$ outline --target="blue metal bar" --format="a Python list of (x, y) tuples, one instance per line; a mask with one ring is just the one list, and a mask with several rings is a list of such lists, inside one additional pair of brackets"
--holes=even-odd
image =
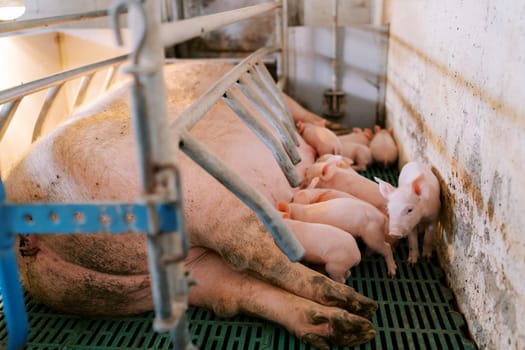
[(116, 234), (134, 232), (139, 232), (152, 234), (171, 233), (178, 230), (180, 219), (178, 215), (179, 203), (171, 202), (164, 203), (160, 202), (130, 203), (95, 203), (85, 204), (63, 203), (58, 204), (52, 203), (11, 204), (5, 202), (5, 192), (3, 184), (0, 178), (0, 289), (3, 301), (3, 310), (8, 332), (7, 350), (22, 349), (28, 339), (29, 325), (23, 297), (23, 293), (19, 277), (15, 252), (15, 234), (20, 233), (42, 234), (85, 233), (95, 233), (106, 232)]
[(175, 203), (161, 203), (152, 205), (131, 203), (103, 203), (83, 204), (49, 203), (33, 203), (29, 204), (0, 204), (1, 215), (4, 219), (0, 226), (0, 238), (6, 235), (18, 233), (43, 234), (66, 234), (89, 233), (100, 233), (107, 232), (115, 234), (144, 232), (157, 233), (152, 222), (154, 211), (158, 219), (159, 231), (164, 232), (177, 231), (178, 225)]

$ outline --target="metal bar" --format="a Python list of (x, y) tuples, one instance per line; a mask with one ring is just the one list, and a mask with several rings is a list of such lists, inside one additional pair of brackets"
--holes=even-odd
[(270, 73), (266, 67), (263, 62), (257, 62), (254, 67), (256, 72), (261, 78), (267, 88), (272, 94), (282, 108), (285, 114), (288, 118), (291, 124), (295, 127), (295, 122), (288, 107), (286, 102), (283, 97), (282, 93), (276, 86), (272, 77)]
[(0, 140), (2, 139), (5, 134), (20, 103), (22, 99), (21, 97), (13, 101), (11, 101), (5, 104), (0, 112)]
[(101, 68), (122, 62), (128, 58), (128, 55), (124, 55), (109, 59), (56, 74), (8, 89), (0, 91), (0, 104), (3, 104), (19, 97), (28, 95), (67, 81), (90, 73), (95, 72)]
[(0, 24), (0, 33), (5, 33), (26, 30), (36, 28), (46, 27), (75, 22), (90, 20), (96, 18), (104, 17), (108, 15), (108, 10), (98, 10), (77, 14), (73, 14), (26, 20), (8, 22)]
[(82, 77), (81, 80), (76, 96), (73, 103), (73, 108), (80, 106), (83, 102), (85, 98), (88, 89), (94, 75), (94, 73), (92, 73)]
[(132, 203), (111, 203), (88, 203), (84, 204), (66, 203), (46, 203), (12, 204), (0, 206), (3, 214), (10, 219), (2, 222), (2, 229), (8, 233), (52, 234), (101, 233), (107, 232), (116, 233), (139, 233), (150, 232), (155, 221), (159, 231), (166, 232), (178, 229), (180, 221), (176, 213), (177, 208), (175, 202), (161, 203), (146, 203), (142, 204)]
[(281, 145), (262, 123), (261, 123), (254, 117), (250, 113), (236, 95), (229, 90), (223, 99), (228, 105), (262, 141), (272, 152), (273, 156), (277, 161), (281, 169), (285, 175), (289, 183), (292, 187), (296, 187), (300, 185), (302, 181), (301, 176), (296, 171), (293, 165)]
[(267, 105), (260, 95), (253, 91), (253, 85), (250, 85), (245, 74), (239, 80), (237, 86), (240, 90), (251, 102), (263, 117), (276, 129), (282, 144), (293, 164), (297, 164), (302, 160), (298, 152), (291, 134), (274, 110), (267, 106)]
[(277, 85), (280, 90), (284, 90), (286, 86), (287, 79), (288, 73), (288, 0), (282, 0), (282, 7), (280, 13), (277, 10), (276, 15), (276, 41), (278, 41), (277, 47), (279, 45), (281, 54), (279, 59), (278, 55), (277, 64)]
[[(167, 99), (163, 73), (164, 51), (160, 37), (161, 19), (160, 2), (155, 1), (122, 0), (115, 4), (113, 16), (117, 24), (116, 15), (122, 6), (130, 6), (131, 34), (136, 44), (135, 50), (130, 55), (132, 66), (130, 70), (134, 75), (133, 94), (134, 100), (132, 113), (135, 131), (137, 136), (142, 190), (145, 195), (155, 194), (161, 198), (168, 199), (180, 198), (182, 192), (180, 188), (176, 188), (178, 174), (173, 166), (176, 156), (175, 144), (172, 140), (172, 131), (168, 128)], [(187, 309), (188, 279), (182, 261), (188, 251), (184, 250), (185, 240), (173, 234), (159, 235), (152, 234), (147, 237), (148, 260), (155, 314), (153, 326), (156, 331), (162, 332), (169, 331), (175, 344), (179, 344), (184, 335), (177, 331), (180, 319)], [(117, 37), (120, 37), (119, 26), (116, 25)]]
[(119, 65), (115, 64), (116, 65), (111, 65), (108, 70), (100, 92), (101, 96), (103, 94), (113, 85), (118, 69), (117, 69)]
[[(0, 250), (0, 289), (2, 293), (3, 311), (6, 323), (8, 336), (7, 343), (7, 350), (12, 350), (23, 349), (28, 339), (29, 328), (29, 324), (24, 302), (23, 293), (18, 273), (16, 257), (14, 250), (14, 238), (11, 240), (2, 240), (3, 247)], [(8, 242), (13, 242), (9, 247), (5, 246)]]
[(54, 101), (60, 90), (64, 84), (64, 83), (54, 86), (49, 89), (38, 117), (35, 123), (33, 130), (32, 138), (32, 142), (36, 141), (42, 133), (42, 129), (50, 109)]
[(205, 33), (219, 28), (269, 11), (281, 6), (281, 1), (270, 2), (246, 7), (234, 10), (221, 12), (219, 13), (192, 18), (175, 22), (171, 22), (162, 24), (160, 33), (162, 42), (164, 47), (171, 46), (201, 35)]
[(296, 134), (296, 129), (295, 124), (287, 107), (283, 108), (280, 102), (275, 96), (275, 94), (268, 89), (267, 86), (260, 77), (255, 68), (247, 73), (247, 76), (252, 80), (253, 84), (257, 89), (266, 102), (268, 106), (271, 106), (274, 114), (277, 115), (287, 129), (289, 134), (296, 145), (299, 146), (299, 140)]
[(218, 81), (214, 84), (194, 103), (184, 111), (182, 116), (178, 118), (171, 124), (171, 128), (175, 130), (188, 130), (192, 128), (216, 102), (239, 78), (243, 74), (256, 62), (265, 56), (275, 51), (275, 48), (261, 48), (249, 56), (242, 60), (239, 64), (234, 67)]
[(245, 181), (236, 173), (224, 165), (222, 161), (212, 153), (201, 143), (190, 135), (188, 131), (183, 130), (181, 133), (181, 140), (180, 147), (185, 153), (233, 193), (257, 214), (259, 218), (273, 236), (277, 244), (280, 248), (288, 257), (292, 261), (299, 261), (304, 254), (304, 249), (284, 222), (281, 216), (277, 211), (262, 194), (245, 183)]

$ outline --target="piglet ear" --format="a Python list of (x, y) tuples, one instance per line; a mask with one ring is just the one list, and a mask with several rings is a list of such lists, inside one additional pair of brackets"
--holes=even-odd
[(336, 169), (337, 166), (335, 162), (328, 162), (322, 167), (321, 174), (320, 178), (324, 181), (328, 181), (334, 176)]
[(422, 190), (421, 186), (424, 176), (423, 174), (420, 174), (417, 178), (412, 181), (412, 188), (416, 195), (421, 195)]
[(388, 199), (388, 197), (395, 189), (392, 185), (376, 177), (374, 177), (374, 179), (379, 185), (379, 190), (381, 194), (384, 198)]

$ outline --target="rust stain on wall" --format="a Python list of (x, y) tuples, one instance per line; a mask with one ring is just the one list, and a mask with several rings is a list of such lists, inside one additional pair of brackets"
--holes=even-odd
[(520, 127), (525, 127), (525, 112), (517, 110), (500, 99), (494, 96), (487, 91), (462, 76), (457, 72), (453, 72), (445, 65), (438, 62), (398, 36), (394, 34), (390, 33), (390, 46), (397, 46), (406, 50), (415, 55), (424, 62), (438, 71), (444, 76), (456, 82), (461, 88), (470, 90), (473, 95), (478, 97), (482, 102), (486, 104), (496, 113), (498, 113), (507, 118), (511, 122)]

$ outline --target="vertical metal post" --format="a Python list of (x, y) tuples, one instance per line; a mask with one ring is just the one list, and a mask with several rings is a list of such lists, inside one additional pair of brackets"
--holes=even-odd
[(281, 51), (281, 55), (277, 57), (277, 85), (279, 89), (284, 90), (286, 86), (286, 82), (288, 73), (288, 28), (288, 0), (282, 0), (281, 8), (276, 11), (275, 21), (276, 23), (275, 36), (276, 34), (276, 46), (280, 47)]
[[(132, 96), (132, 112), (139, 149), (139, 158), (141, 183), (144, 196), (151, 203), (158, 201), (181, 201), (181, 194), (177, 184), (178, 174), (174, 165), (176, 152), (169, 126), (163, 70), (164, 62), (164, 49), (160, 38), (161, 14), (160, 1), (148, 0), (141, 2), (134, 0), (122, 0), (121, 5), (126, 3), (131, 6), (130, 10), (131, 36), (137, 47), (131, 55), (133, 64), (130, 70), (134, 77)], [(174, 344), (183, 349), (194, 349), (188, 331), (180, 329), (186, 327), (185, 314), (187, 307), (188, 279), (182, 261), (187, 252), (184, 234), (160, 233), (158, 228), (147, 236), (148, 257), (155, 313), (154, 329), (159, 332), (169, 332), (172, 336)]]
[(343, 116), (344, 112), (342, 108), (343, 101), (345, 96), (344, 92), (340, 90), (339, 73), (339, 62), (341, 58), (339, 50), (339, 37), (338, 14), (338, 0), (332, 0), (333, 33), (333, 47), (332, 70), (332, 89), (327, 89), (324, 93), (324, 103), (325, 109), (324, 114), (333, 118), (339, 118)]

